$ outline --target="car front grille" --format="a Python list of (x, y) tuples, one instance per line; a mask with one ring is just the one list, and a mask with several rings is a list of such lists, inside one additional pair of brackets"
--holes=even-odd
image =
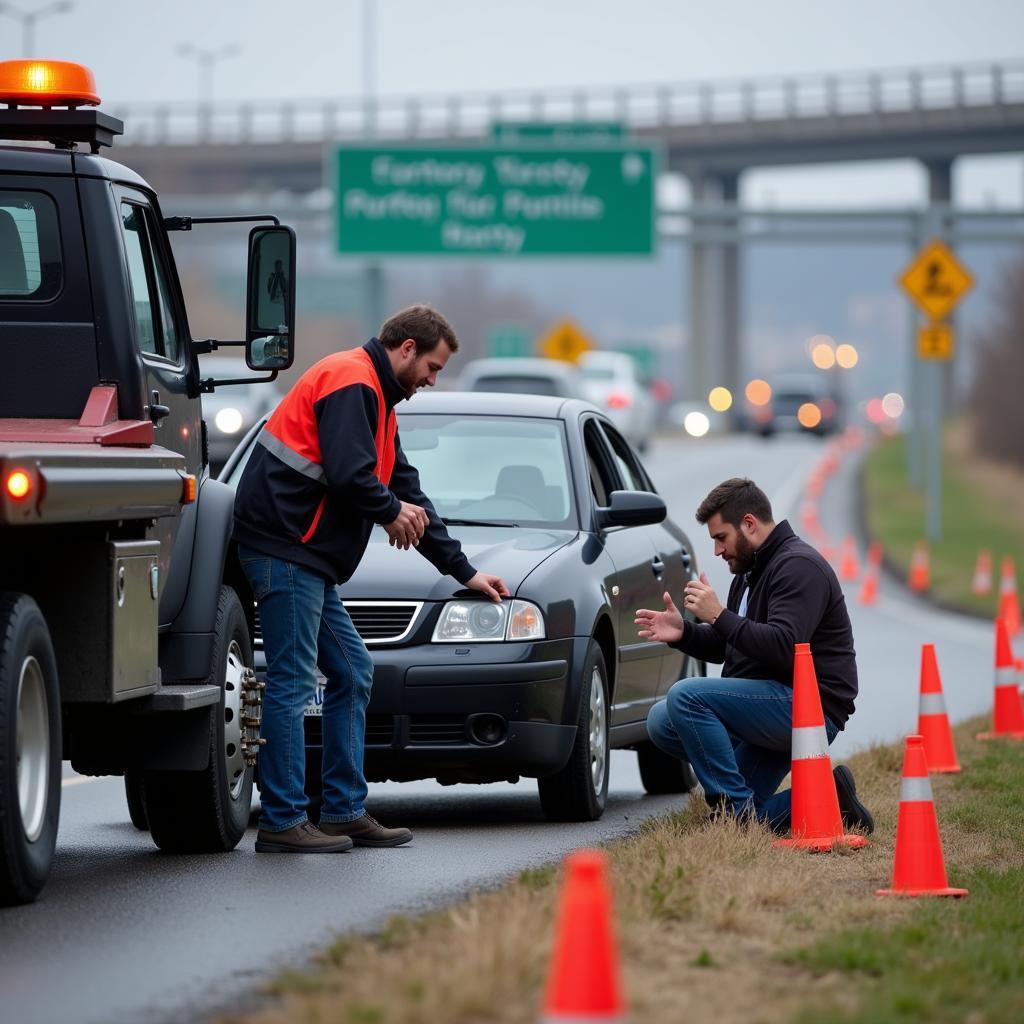
[[(397, 643), (405, 639), (411, 632), (423, 607), (423, 602), (401, 601), (377, 601), (354, 600), (343, 602), (359, 635), (367, 645)], [(254, 646), (260, 650), (263, 645), (260, 617), (258, 607), (255, 612)]]
[[(426, 715), (396, 716), (385, 714), (369, 714), (367, 718), (365, 741), (366, 747), (395, 747), (461, 744), (467, 743), (466, 715)], [(322, 718), (317, 716), (305, 718), (306, 739), (309, 744), (318, 745), (322, 744), (323, 728)]]

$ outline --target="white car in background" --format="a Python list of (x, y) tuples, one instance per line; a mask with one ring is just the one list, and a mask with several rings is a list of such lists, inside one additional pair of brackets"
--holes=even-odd
[(578, 365), (581, 384), (587, 399), (604, 411), (637, 450), (645, 452), (655, 428), (656, 413), (655, 400), (641, 378), (636, 364), (630, 356), (623, 353), (607, 351), (588, 351), (579, 356)]

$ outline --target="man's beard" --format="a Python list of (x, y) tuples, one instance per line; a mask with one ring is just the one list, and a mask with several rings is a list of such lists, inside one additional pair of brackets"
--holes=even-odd
[(420, 383), (416, 369), (415, 364), (405, 369), (403, 369), (396, 373), (396, 376), (405, 393), (407, 399), (411, 398), (416, 392)]
[(755, 550), (750, 542), (742, 533), (737, 533), (735, 556), (729, 560), (729, 567), (732, 574), (739, 575), (747, 572), (754, 567), (755, 555)]

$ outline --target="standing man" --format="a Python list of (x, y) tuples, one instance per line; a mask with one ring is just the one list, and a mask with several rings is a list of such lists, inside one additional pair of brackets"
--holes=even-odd
[[(365, 346), (326, 357), (306, 372), (285, 396), (260, 433), (236, 492), (234, 532), (241, 562), (258, 604), (267, 665), (262, 734), (267, 741), (260, 754), (261, 815), (256, 852), (338, 853), (354, 846), (399, 846), (413, 838), (408, 828), (385, 828), (363, 810), (367, 784), (363, 772), (365, 722), (374, 665), (334, 587), (350, 578), (361, 560), (374, 523), (384, 526), (391, 544), (406, 550), (414, 545), (441, 572), (496, 602), (510, 594), (501, 578), (474, 570), (420, 488), (418, 473), (405, 459), (397, 434), (395, 404), (434, 382), (459, 344), (452, 327), (439, 312), (421, 304), (394, 314)], [(306, 818), (304, 710), (315, 689), (317, 664), (327, 680), (323, 708), (323, 801), (319, 829)]]
[[(830, 565), (816, 550), (796, 536), (788, 522), (774, 523), (769, 498), (749, 479), (731, 478), (712, 490), (696, 511), (697, 522), (707, 525), (716, 556), (724, 558), (735, 577), (724, 608), (704, 575), (686, 585), (682, 603), (701, 623), (685, 621), (668, 593), (663, 594), (664, 610), (639, 609), (635, 620), (640, 637), (662, 641), (703, 662), (724, 663), (722, 678), (683, 678), (651, 709), (647, 724), (649, 737), (662, 751), (690, 762), (710, 804), (723, 804), (726, 813), (739, 817), (753, 815), (783, 834), (790, 829), (790, 791), (775, 792), (791, 765), (794, 644), (810, 643), (830, 744), (852, 714), (858, 687), (852, 629), (840, 584)], [(873, 818), (857, 797), (852, 773), (846, 765), (833, 769), (844, 825), (873, 831)]]

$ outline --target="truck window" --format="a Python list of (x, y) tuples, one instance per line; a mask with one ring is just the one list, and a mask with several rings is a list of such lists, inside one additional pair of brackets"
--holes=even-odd
[(52, 300), (60, 291), (62, 283), (62, 265), (56, 205), (48, 195), (40, 192), (0, 189), (0, 302), (40, 302)]
[(179, 341), (165, 270), (152, 242), (152, 213), (148, 208), (136, 203), (121, 202), (123, 233), (132, 288), (138, 345), (143, 352), (178, 361)]

